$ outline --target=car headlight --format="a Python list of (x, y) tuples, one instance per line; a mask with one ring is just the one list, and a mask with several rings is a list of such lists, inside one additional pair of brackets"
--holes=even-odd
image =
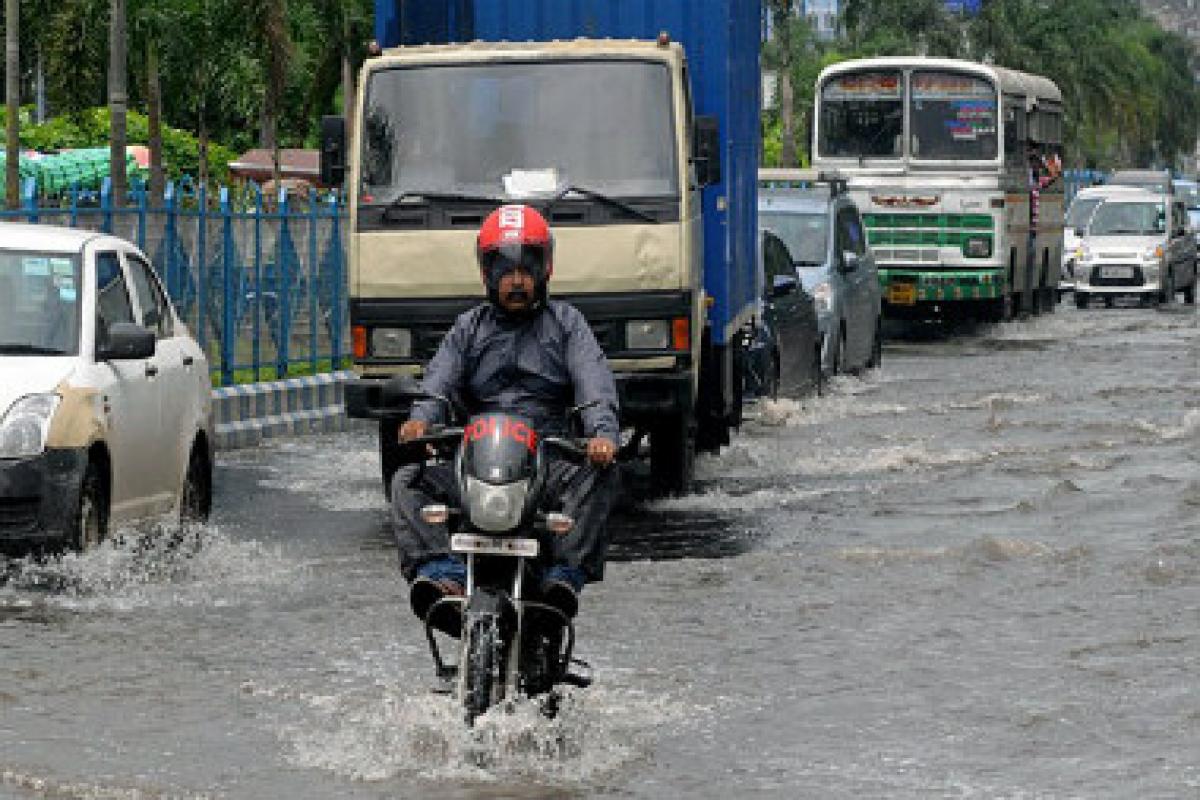
[(381, 327), (371, 330), (371, 352), (373, 356), (388, 358), (407, 358), (412, 356), (412, 335), (411, 330), (404, 328), (385, 328)]
[(1093, 258), (1093, 254), (1087, 247), (1081, 246), (1076, 251), (1076, 260), (1082, 263), (1090, 262)]
[(51, 420), (62, 398), (55, 394), (37, 394), (23, 397), (16, 401), (0, 419), (0, 458), (21, 458), (39, 455), (44, 451)]
[(643, 349), (664, 350), (671, 347), (671, 335), (670, 324), (668, 320), (634, 320), (626, 323), (625, 330), (626, 347), (630, 349)]
[(818, 284), (813, 288), (812, 293), (815, 308), (818, 314), (826, 314), (830, 312), (832, 308), (833, 291), (830, 283), (826, 281)]
[(1163, 246), (1161, 244), (1146, 249), (1142, 254), (1142, 259), (1145, 261), (1149, 261), (1153, 262), (1161, 259), (1164, 252)]

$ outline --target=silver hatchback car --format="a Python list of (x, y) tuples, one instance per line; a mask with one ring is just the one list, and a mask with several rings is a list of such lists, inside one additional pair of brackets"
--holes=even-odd
[(822, 340), (822, 367), (827, 376), (880, 366), (882, 355), (881, 292), (876, 266), (868, 248), (860, 214), (839, 180), (807, 175), (807, 170), (760, 170), (759, 226), (779, 236), (791, 253), (800, 279), (806, 291), (813, 296)]

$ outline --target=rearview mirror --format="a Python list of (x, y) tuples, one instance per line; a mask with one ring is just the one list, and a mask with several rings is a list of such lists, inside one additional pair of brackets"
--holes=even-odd
[(718, 119), (714, 116), (696, 116), (694, 124), (693, 146), (694, 150), (693, 157), (697, 167), (697, 179), (701, 187), (713, 185), (721, 182), (722, 175)]
[(321, 143), (319, 161), (320, 180), (323, 185), (329, 187), (339, 187), (344, 183), (346, 163), (346, 139), (345, 120), (342, 116), (328, 115), (321, 119)]
[(102, 343), (97, 346), (97, 361), (128, 360), (137, 360), (149, 358), (155, 354), (156, 338), (155, 332), (134, 323), (121, 322), (112, 324), (108, 329), (106, 335), (101, 334)]

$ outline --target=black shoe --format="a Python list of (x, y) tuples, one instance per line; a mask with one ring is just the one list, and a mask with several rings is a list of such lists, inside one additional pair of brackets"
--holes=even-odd
[(434, 608), (438, 601), (447, 596), (463, 596), (463, 587), (456, 582), (444, 579), (439, 581), (419, 575), (411, 584), (410, 603), (414, 614), (423, 621), (432, 613), (428, 620), (431, 627), (456, 638), (461, 635), (461, 606), (457, 603), (443, 603)]
[(578, 611), (579, 601), (577, 590), (568, 581), (550, 579), (542, 584), (542, 602), (557, 609), (569, 619), (574, 618)]

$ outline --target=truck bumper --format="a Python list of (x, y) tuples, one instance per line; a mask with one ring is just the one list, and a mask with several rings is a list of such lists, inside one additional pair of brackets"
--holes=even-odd
[(1000, 299), (1005, 291), (1004, 269), (992, 268), (976, 270), (940, 270), (892, 269), (878, 270), (884, 305), (900, 307), (926, 303)]
[[(622, 424), (633, 425), (649, 423), (666, 415), (692, 409), (695, 403), (691, 373), (681, 370), (657, 372), (619, 372), (614, 374), (619, 399)], [(408, 405), (389, 400), (385, 391), (388, 378), (357, 378), (343, 385), (347, 416), (354, 418), (382, 420), (407, 418)]]

